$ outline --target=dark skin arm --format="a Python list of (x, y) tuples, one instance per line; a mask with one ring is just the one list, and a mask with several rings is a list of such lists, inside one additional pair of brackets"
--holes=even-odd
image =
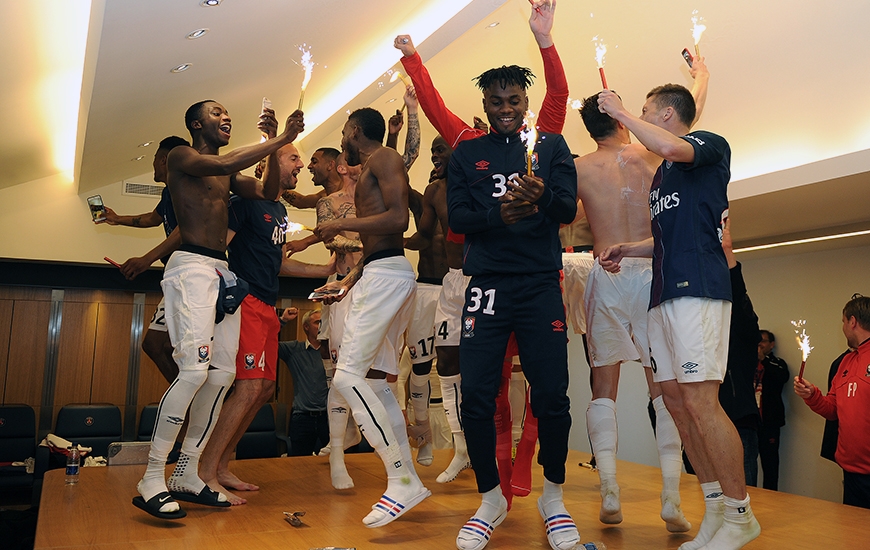
[(117, 214), (110, 208), (104, 207), (106, 214), (106, 222), (110, 225), (119, 225), (133, 227), (141, 227), (146, 228), (158, 226), (163, 222), (162, 216), (155, 211), (145, 213), (135, 216), (122, 216)]
[(133, 280), (140, 274), (149, 268), (156, 261), (170, 254), (180, 246), (181, 242), (181, 233), (177, 226), (165, 240), (143, 256), (131, 258), (124, 262), (120, 267), (121, 272), (127, 280)]
[(417, 227), (417, 232), (405, 242), (405, 248), (412, 250), (422, 250), (430, 246), (431, 242), (436, 230), (438, 219), (437, 213), (433, 204), (433, 198), (436, 192), (436, 185), (428, 185), (422, 199), (422, 210)]

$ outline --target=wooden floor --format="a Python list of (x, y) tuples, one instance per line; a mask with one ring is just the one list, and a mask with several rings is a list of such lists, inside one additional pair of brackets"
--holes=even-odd
[[(463, 472), (455, 482), (440, 486), (434, 479), (449, 462), (449, 451), (436, 451), (436, 462), (428, 468), (418, 467), (421, 477), (434, 494), (395, 522), (379, 529), (366, 529), (360, 521), (385, 488), (383, 465), (374, 454), (347, 455), (348, 469), (357, 487), (340, 493), (331, 488), (327, 458), (313, 457), (248, 460), (231, 462), (231, 469), (243, 479), (261, 485), (260, 492), (243, 493), (249, 504), (229, 509), (215, 509), (182, 503), (189, 516), (177, 522), (160, 521), (137, 509), (130, 503), (145, 466), (118, 466), (82, 469), (79, 484), (65, 487), (63, 469), (46, 473), (34, 549), (70, 548), (132, 548), (146, 550), (193, 548), (208, 550), (269, 549), (292, 550), (325, 547), (354, 547), (360, 550), (385, 548), (422, 550), (455, 548), (455, 534), (480, 504), (471, 471)], [(669, 535), (659, 517), (660, 474), (656, 468), (620, 461), (618, 467), (625, 521), (617, 527), (607, 527), (598, 522), (598, 474), (577, 465), (589, 455), (571, 451), (564, 499), (578, 526), (583, 542), (604, 541), (608, 550), (637, 549), (675, 549), (695, 533), (703, 513), (703, 502), (695, 476), (684, 476), (682, 483), (683, 509), (694, 526), (688, 535)], [(750, 488), (753, 509), (762, 526), (762, 534), (747, 549), (869, 548), (870, 511), (804, 497)], [(549, 549), (535, 502), (543, 480), (536, 465), (532, 496), (514, 499), (513, 508), (486, 548), (490, 549)], [(297, 529), (284, 521), (282, 512), (305, 511), (304, 526)]]

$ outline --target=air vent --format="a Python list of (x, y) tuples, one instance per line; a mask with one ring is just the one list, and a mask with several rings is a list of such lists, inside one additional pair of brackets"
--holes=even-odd
[(160, 197), (164, 188), (164, 185), (149, 183), (140, 183), (129, 181), (123, 181), (123, 188), (122, 193), (123, 195), (143, 197)]

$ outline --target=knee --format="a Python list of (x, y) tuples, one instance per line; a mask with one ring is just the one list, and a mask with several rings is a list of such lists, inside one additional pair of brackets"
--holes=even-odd
[(199, 388), (205, 384), (209, 377), (209, 372), (205, 369), (199, 369), (195, 370), (191, 369), (185, 369), (180, 371), (177, 377), (177, 381), (187, 383)]
[(142, 342), (142, 349), (150, 358), (154, 359), (164, 353), (164, 350), (168, 347), (171, 353), (172, 347), (169, 341), (168, 333), (152, 330), (147, 330)]

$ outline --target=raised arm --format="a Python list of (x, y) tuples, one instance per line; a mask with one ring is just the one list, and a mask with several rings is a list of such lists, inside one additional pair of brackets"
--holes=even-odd
[[(304, 130), (303, 112), (296, 110), (287, 120), (284, 132), (275, 138), (256, 144), (237, 148), (224, 155), (202, 155), (191, 147), (183, 146), (175, 147), (168, 156), (169, 171), (179, 171), (198, 178), (213, 176), (225, 176), (234, 174), (253, 165), (263, 158), (273, 153), (283, 146), (293, 142), (298, 134)], [(268, 113), (264, 113), (261, 117), (261, 125), (264, 118), (268, 118)]]
[(303, 195), (293, 190), (288, 190), (283, 193), (282, 197), (287, 203), (296, 208), (301, 209), (315, 208), (318, 201), (327, 196), (327, 194), (324, 188), (317, 193), (308, 195)]
[(420, 153), (421, 134), (418, 113), (418, 101), (413, 86), (407, 86), (403, 97), (408, 113), (408, 125), (406, 137), (405, 149), (403, 155), (403, 160), (406, 170), (410, 170)]
[(430, 76), (414, 46), (410, 35), (398, 35), (393, 45), (403, 53), (401, 60), (403, 67), (412, 80), (420, 107), (426, 116), (441, 136), (454, 148), (463, 134), (470, 132), (471, 137), (476, 137), (484, 133), (469, 126), (446, 107), (442, 98), (435, 88)]
[(156, 210), (134, 216), (128, 215), (121, 216), (117, 214), (110, 208), (104, 206), (106, 214), (106, 222), (110, 225), (119, 225), (131, 227), (139, 227), (146, 228), (158, 226), (163, 222), (163, 218)]
[(692, 123), (692, 127), (699, 120), (706, 103), (708, 86), (709, 79), (710, 75), (703, 56), (696, 56), (690, 69), (690, 73), (694, 80), (693, 86), (691, 92), (696, 104), (696, 115)]
[(556, 5), (556, 0), (541, 0), (533, 4), (529, 21), (530, 28), (541, 51), (546, 87), (546, 93), (538, 116), (537, 127), (542, 131), (561, 134), (565, 123), (569, 90), (567, 81), (561, 60), (557, 52), (551, 35)]
[[(665, 159), (674, 162), (682, 162), (689, 163), (694, 161), (695, 151), (691, 144), (685, 140), (660, 127), (644, 121), (633, 115), (625, 109), (619, 97), (612, 90), (604, 90), (599, 93), (598, 105), (600, 111), (606, 113), (629, 129), (648, 150)], [(670, 116), (678, 116), (674, 113)]]

